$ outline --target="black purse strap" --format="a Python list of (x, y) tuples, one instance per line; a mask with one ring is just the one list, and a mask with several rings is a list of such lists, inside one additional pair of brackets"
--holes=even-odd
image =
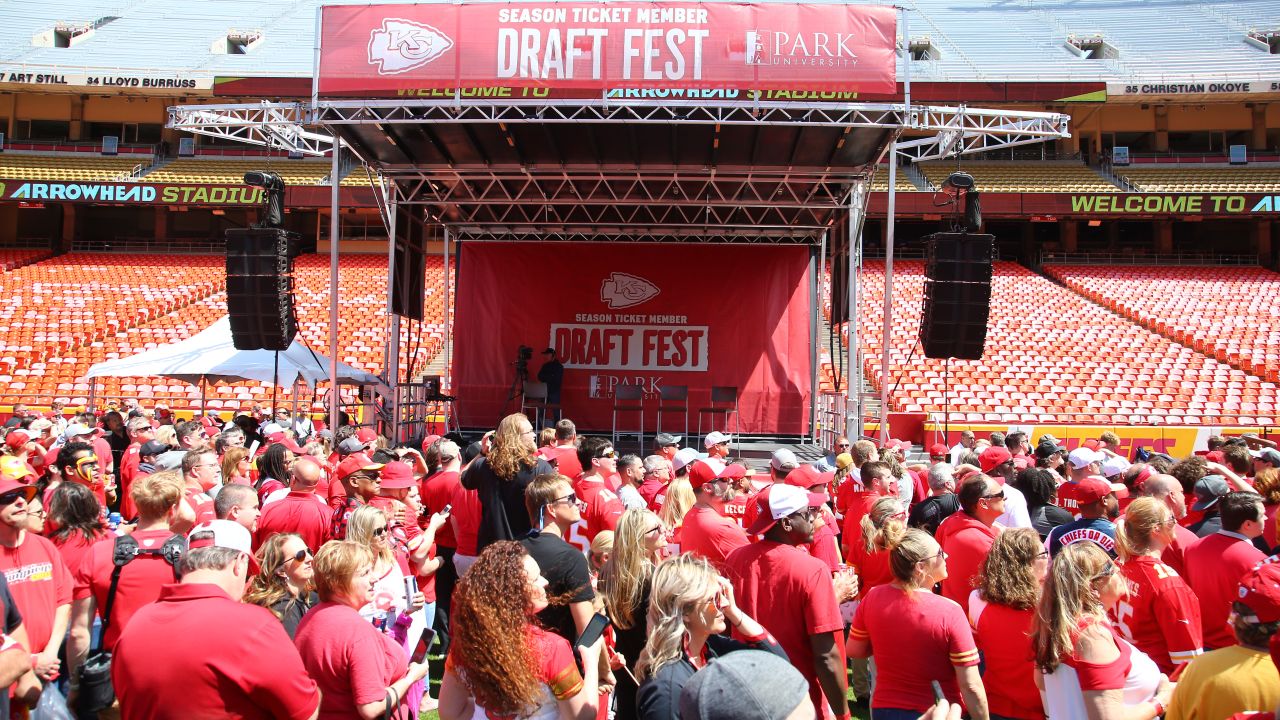
[(103, 614), (103, 620), (99, 634), (98, 647), (93, 649), (94, 653), (101, 651), (109, 625), (121, 573), (124, 564), (118, 562), (113, 569)]

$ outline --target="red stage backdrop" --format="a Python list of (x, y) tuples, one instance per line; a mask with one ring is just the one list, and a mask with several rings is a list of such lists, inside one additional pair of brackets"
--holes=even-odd
[[(798, 434), (806, 430), (810, 382), (809, 254), (807, 247), (653, 244), (463, 243), (459, 262), (454, 367), (455, 386), (462, 423), (491, 428), (504, 413), (519, 410), (519, 397), (508, 403), (518, 346), (531, 345), (530, 379), (535, 381), (545, 347), (556, 347), (565, 366), (562, 412), (585, 430), (610, 429), (613, 389), (620, 384), (644, 386), (647, 431), (654, 432), (658, 394), (663, 385), (689, 386), (690, 432), (697, 432), (696, 410), (709, 404), (711, 386), (739, 387), (742, 432)], [(664, 413), (662, 430), (683, 434), (683, 415)], [(635, 428), (636, 414), (619, 414), (619, 428)]]
[(619, 89), (652, 88), (854, 91), (892, 94), (895, 90), (895, 9), (888, 7), (775, 3), (607, 2), (507, 3), (328, 6), (323, 8), (318, 89), (321, 94), (376, 96), (412, 89), (494, 87), (523, 89), (522, 97), (542, 97), (548, 89)]

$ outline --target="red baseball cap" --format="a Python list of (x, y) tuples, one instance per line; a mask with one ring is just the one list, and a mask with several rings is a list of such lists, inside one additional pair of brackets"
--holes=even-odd
[(949, 454), (949, 449), (944, 443), (935, 443), (929, 447), (929, 453), (931, 457), (946, 456)]
[(294, 439), (287, 437), (285, 433), (280, 432), (272, 434), (266, 438), (270, 444), (280, 444), (296, 454), (301, 454), (305, 451), (298, 445)]
[(793, 486), (807, 489), (815, 485), (823, 483), (822, 474), (810, 464), (802, 464), (795, 469), (789, 472), (785, 479), (785, 483)]
[(9, 447), (17, 450), (30, 441), (30, 437), (28, 433), (22, 430), (14, 430), (5, 435), (5, 444)]
[(1098, 440), (1094, 439), (1087, 439), (1081, 444), (1091, 450), (1097, 451), (1101, 444)]
[(355, 453), (346, 457), (338, 466), (336, 474), (339, 480), (344, 480), (352, 474), (361, 470), (382, 470), (385, 466), (382, 464), (374, 463), (366, 453)]
[(1280, 621), (1280, 564), (1265, 561), (1260, 563), (1247, 573), (1240, 582), (1236, 600), (1251, 609), (1260, 623), (1271, 623)]
[(425, 437), (422, 443), (421, 447), (424, 454), (427, 452), (429, 447), (442, 439), (442, 436), (435, 434), (430, 434)]
[(381, 487), (385, 489), (407, 489), (413, 487), (415, 484), (411, 468), (403, 462), (395, 461), (386, 464), (382, 469), (380, 475)]
[(10, 478), (6, 476), (0, 476), (0, 495), (16, 490), (22, 490), (25, 494), (25, 499), (28, 503), (36, 496), (38, 489), (33, 485), (21, 482)]
[(1086, 504), (1096, 502), (1111, 494), (1113, 490), (1111, 483), (1104, 479), (1096, 476), (1089, 476), (1077, 482), (1074, 490), (1078, 504)]
[(366, 444), (377, 440), (377, 433), (370, 428), (362, 427), (357, 430), (355, 436), (360, 442)]
[(740, 464), (735, 463), (727, 465), (723, 471), (719, 474), (718, 478), (733, 480), (742, 479), (747, 476), (746, 467)]
[(1011, 460), (1012, 456), (1011, 452), (1006, 448), (997, 446), (992, 446), (985, 449), (981, 454), (979, 458), (981, 469), (983, 473), (988, 473), (995, 468), (1002, 464)]
[(767, 487), (756, 496), (757, 509), (759, 514), (748, 530), (749, 534), (755, 535), (762, 534), (775, 525), (777, 521), (803, 509), (821, 507), (826, 501), (825, 496), (807, 492), (803, 489), (789, 484), (775, 484)]
[(696, 461), (689, 467), (688, 478), (693, 489), (696, 491), (704, 485), (719, 478), (721, 474), (705, 460), (701, 459)]

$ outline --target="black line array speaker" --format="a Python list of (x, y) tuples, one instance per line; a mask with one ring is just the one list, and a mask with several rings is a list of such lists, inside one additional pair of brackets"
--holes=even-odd
[(989, 314), (995, 237), (990, 234), (936, 233), (927, 237), (925, 298), (921, 319), (920, 336), (926, 358), (980, 359), (983, 354)]
[(299, 234), (276, 228), (247, 228), (226, 230), (227, 255), (226, 260), (228, 313), (234, 347), (243, 350), (286, 350), (297, 333), (293, 291), (293, 259), (298, 253), (300, 238)]
[(394, 272), (392, 283), (392, 312), (403, 317), (420, 321), (424, 320), (425, 286), (425, 271), (427, 228), (421, 217), (421, 211), (413, 212), (410, 206), (398, 206), (395, 223)]

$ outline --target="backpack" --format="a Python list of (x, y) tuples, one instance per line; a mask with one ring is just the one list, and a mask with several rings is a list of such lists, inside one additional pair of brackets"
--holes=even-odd
[(187, 546), (185, 536), (175, 534), (168, 538), (158, 549), (143, 549), (131, 535), (123, 535), (115, 537), (112, 558), (114, 566), (105, 604), (98, 647), (91, 650), (85, 661), (79, 668), (79, 681), (80, 689), (78, 707), (83, 714), (92, 714), (109, 708), (116, 700), (111, 678), (111, 652), (101, 646), (107, 632), (122, 569), (140, 555), (158, 556), (171, 565), (175, 582), (180, 579), (179, 563)]

